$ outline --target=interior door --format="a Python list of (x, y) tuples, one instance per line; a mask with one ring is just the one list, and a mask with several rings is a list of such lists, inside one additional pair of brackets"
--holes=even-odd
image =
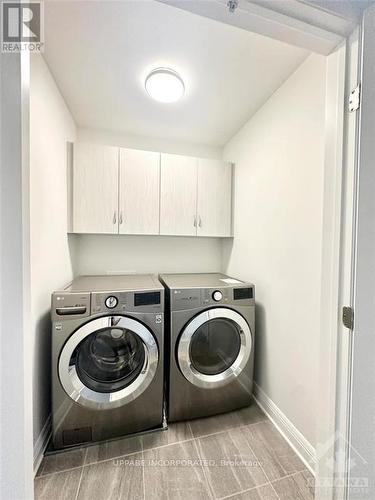
[(375, 172), (375, 143), (374, 139), (375, 121), (375, 5), (365, 11), (363, 23), (362, 54), (361, 99), (360, 107), (359, 154), (357, 217), (355, 272), (354, 299), (354, 308), (355, 318), (353, 340), (351, 419), (348, 473), (349, 477), (348, 500), (363, 500), (375, 498), (375, 434), (374, 429), (375, 417), (375, 344), (374, 321), (375, 299)]
[(119, 234), (159, 234), (160, 171), (160, 153), (151, 152), (126, 149), (120, 149), (119, 195)]
[(74, 145), (73, 184), (73, 233), (118, 233), (118, 175), (119, 149), (115, 147), (105, 146), (79, 142)]
[(197, 159), (192, 157), (167, 154), (161, 153), (161, 161), (160, 226), (160, 234), (167, 235), (178, 235), (195, 236), (197, 223), (196, 214), (197, 178)]
[(204, 159), (198, 159), (198, 184), (197, 207), (197, 236), (213, 236), (220, 237), (231, 236), (231, 215), (232, 209), (231, 204), (232, 182), (232, 164), (218, 160)]

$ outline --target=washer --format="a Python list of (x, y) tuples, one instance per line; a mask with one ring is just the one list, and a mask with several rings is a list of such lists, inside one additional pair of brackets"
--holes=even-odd
[(158, 277), (166, 288), (166, 307), (168, 332), (166, 336), (169, 355), (169, 383), (168, 412), (170, 421), (178, 421), (221, 413), (250, 405), (252, 400), (254, 349), (255, 306), (254, 285), (237, 280), (221, 274), (163, 274)]
[(123, 275), (119, 276), (87, 276), (77, 278), (64, 289), (52, 293), (52, 397), (53, 449), (59, 449), (84, 443), (99, 441), (163, 426), (163, 364), (164, 288), (154, 275)]

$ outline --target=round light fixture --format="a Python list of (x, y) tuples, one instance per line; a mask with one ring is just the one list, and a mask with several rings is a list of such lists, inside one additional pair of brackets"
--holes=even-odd
[(145, 82), (145, 89), (150, 96), (157, 101), (165, 103), (172, 103), (177, 101), (184, 95), (185, 89), (184, 83), (180, 76), (173, 70), (166, 68), (157, 68), (148, 75)]

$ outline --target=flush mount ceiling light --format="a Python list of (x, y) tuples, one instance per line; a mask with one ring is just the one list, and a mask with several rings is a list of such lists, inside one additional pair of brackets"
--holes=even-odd
[(180, 76), (173, 70), (166, 68), (157, 68), (148, 75), (145, 82), (145, 89), (150, 96), (157, 101), (165, 103), (172, 103), (178, 101), (184, 95), (185, 89), (184, 83)]

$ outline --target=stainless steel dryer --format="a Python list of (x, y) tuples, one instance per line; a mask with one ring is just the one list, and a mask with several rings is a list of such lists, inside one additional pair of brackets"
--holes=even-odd
[(177, 421), (225, 412), (251, 404), (253, 381), (255, 310), (254, 285), (237, 280), (221, 274), (165, 274), (158, 276), (166, 288), (166, 310), (168, 314), (166, 339), (168, 339), (169, 363), (169, 421)]
[(124, 276), (95, 276), (79, 277), (64, 289), (53, 293), (52, 298), (52, 395), (53, 447), (58, 449), (88, 442), (103, 440), (162, 426), (163, 420), (163, 353), (164, 289), (156, 277), (149, 275), (128, 275)]

